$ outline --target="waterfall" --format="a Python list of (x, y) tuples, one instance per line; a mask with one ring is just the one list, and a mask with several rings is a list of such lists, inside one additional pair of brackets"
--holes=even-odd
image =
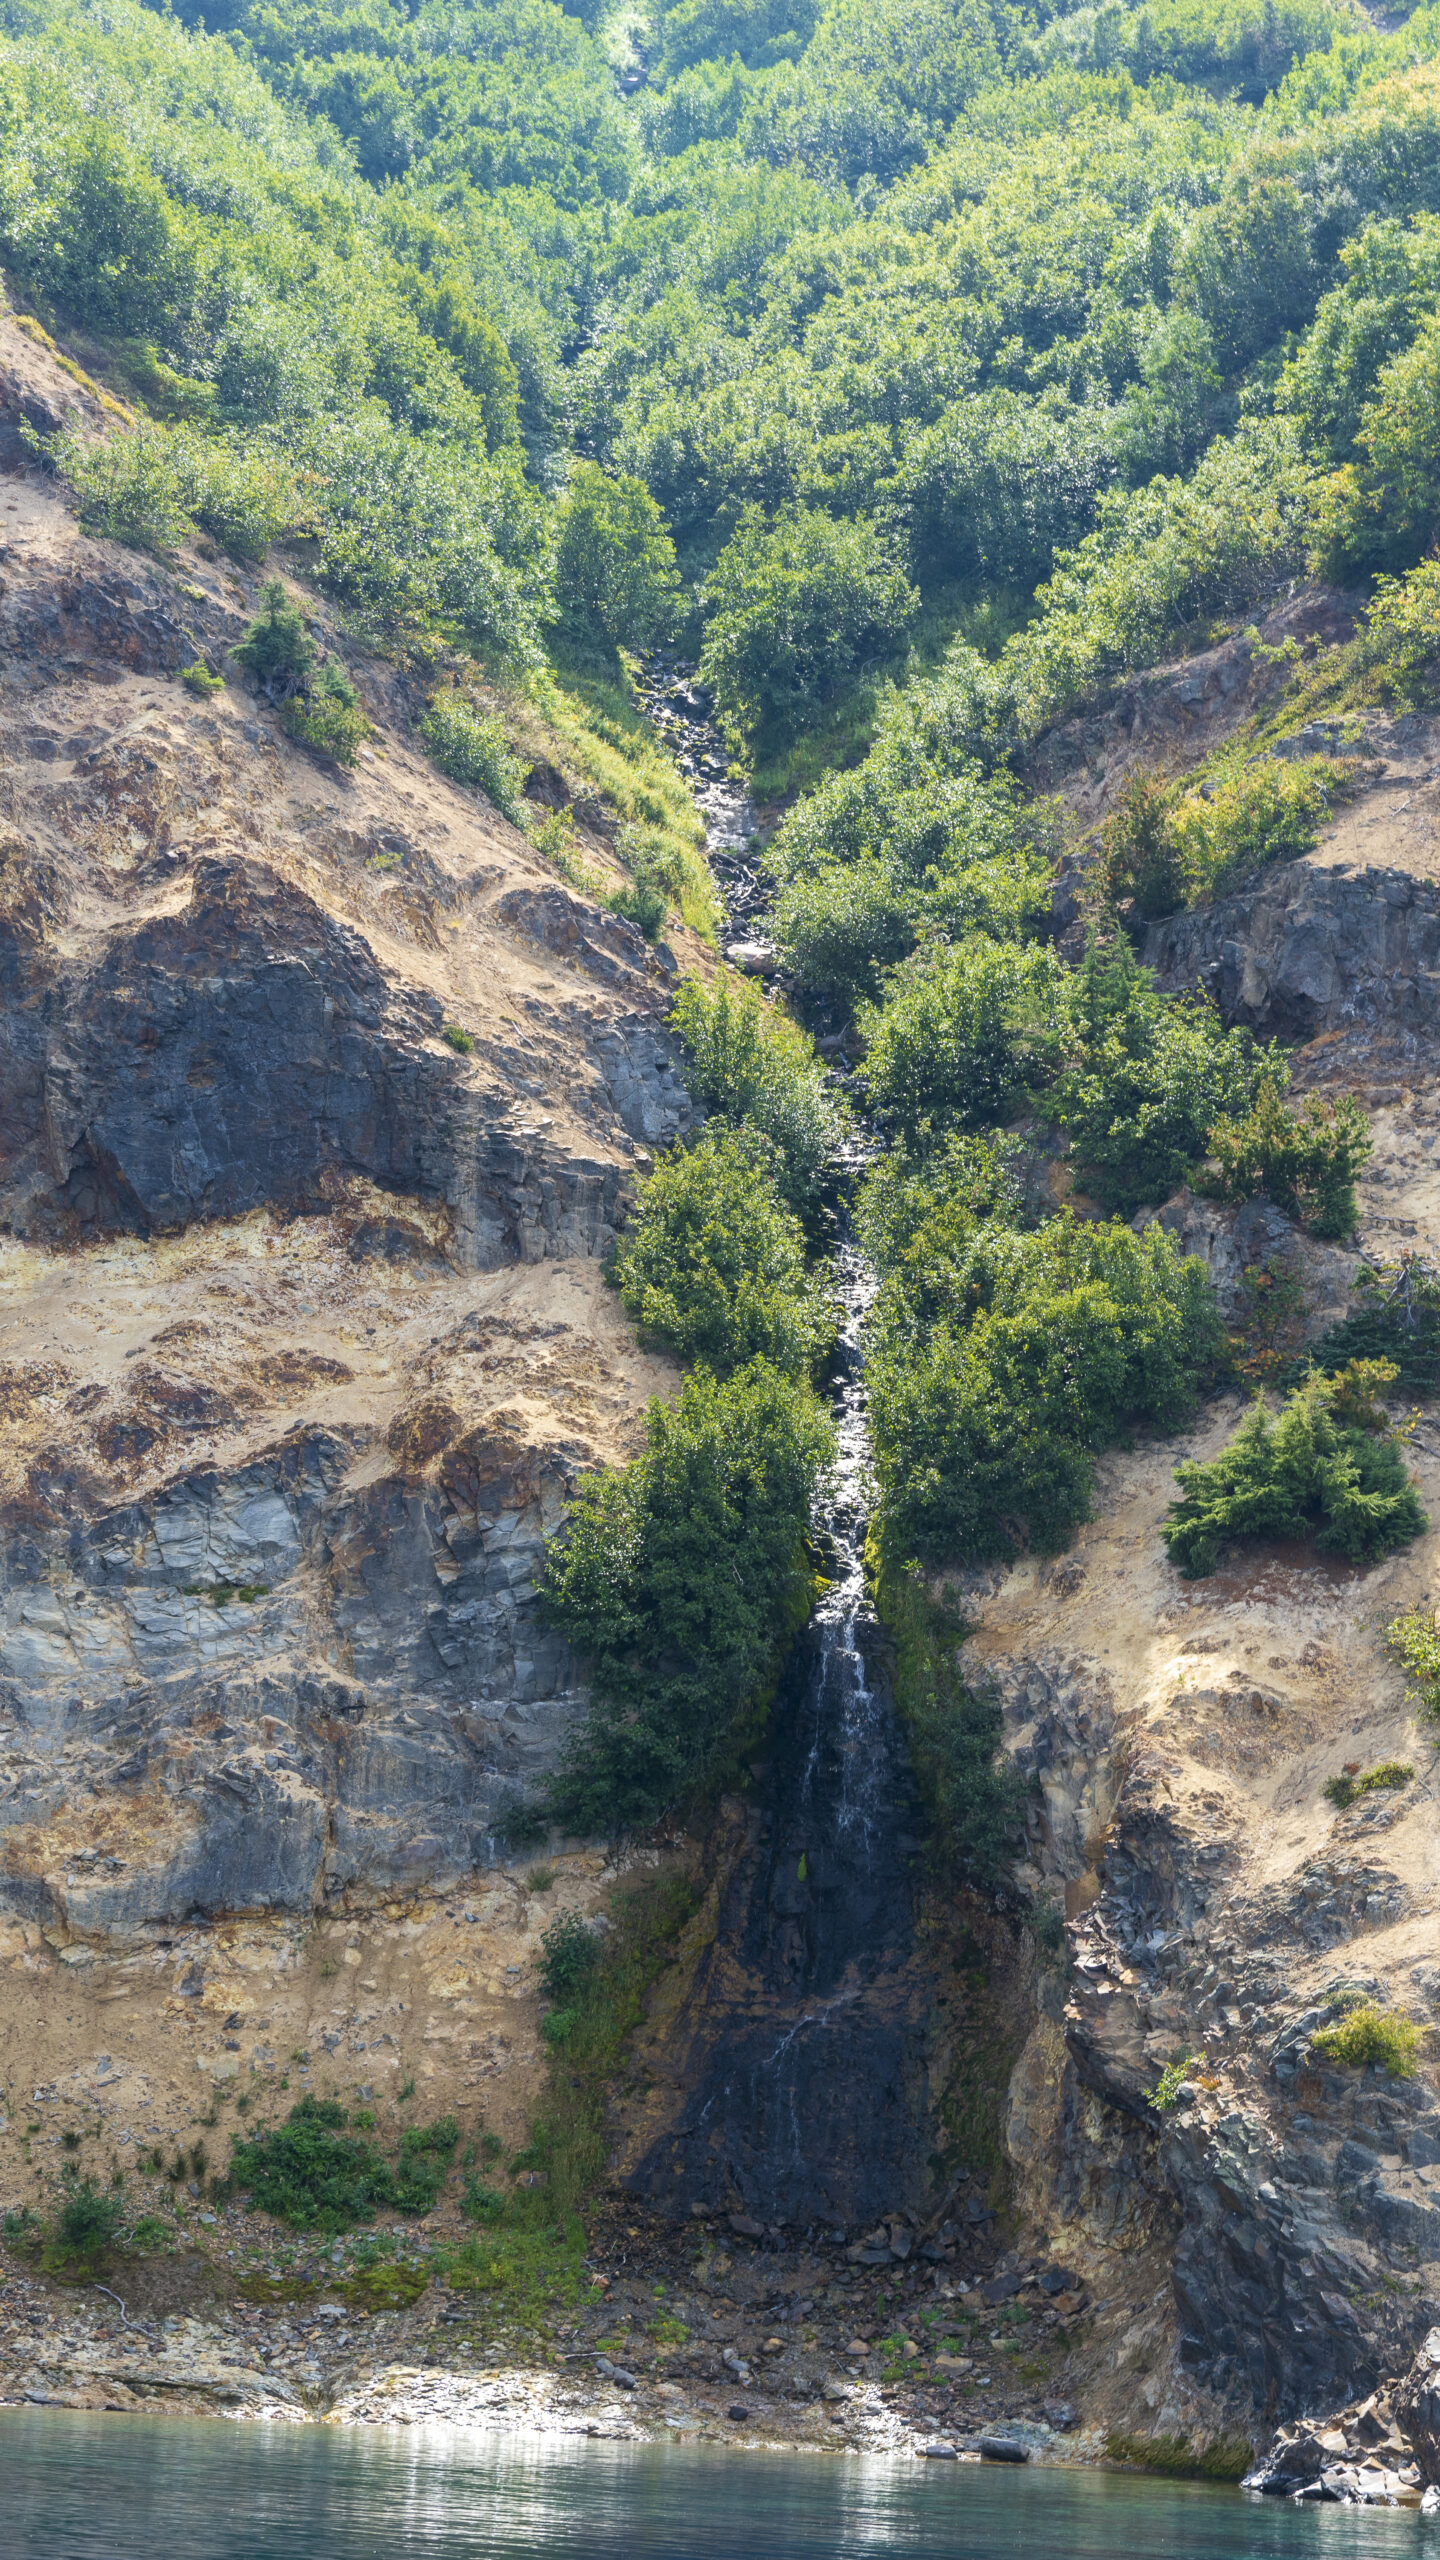
[[(843, 1319), (831, 1390), (839, 1450), (815, 1531), (827, 1562), (828, 1584), (782, 1672), (752, 1793), (720, 1826), (719, 1926), (698, 1972), (674, 2063), (679, 2107), (627, 2179), (634, 2190), (673, 2207), (740, 2209), (769, 2223), (853, 2227), (924, 2193), (925, 2033), (935, 1990), (914, 1936), (918, 1809), (886, 1670), (886, 1647), (867, 1598), (863, 1558), (871, 1473), (862, 1328), (876, 1287), (869, 1263), (848, 1233), (848, 1197), (863, 1158), (840, 1167), (835, 1278)], [(725, 776), (723, 748), (684, 669), (652, 670), (646, 706), (687, 773), (706, 821), (711, 863), (731, 924), (752, 933), (763, 921), (769, 893), (750, 852), (755, 820), (745, 792)]]

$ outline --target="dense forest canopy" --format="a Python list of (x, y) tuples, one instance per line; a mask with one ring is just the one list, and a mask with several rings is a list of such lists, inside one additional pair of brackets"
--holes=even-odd
[(472, 7), (185, 0), (174, 14), (117, 1), (4, 0), (2, 244), (21, 286), (133, 353), (135, 388), (162, 416), (264, 444), (299, 467), (329, 580), (380, 623), (437, 615), (492, 657), (533, 662), (556, 615), (557, 504), (574, 456), (644, 485), (677, 549), (681, 603), (734, 737), (783, 778), (808, 782), (866, 742), (885, 682), (937, 684), (987, 754), (1203, 616), (1246, 607), (1318, 549), (1345, 571), (1409, 567), (1430, 538), (1427, 397), (1440, 201), (1439, 12), (1423, 10), (1385, 37), (1347, 0), (1166, 0), (1052, 16), (990, 0), (693, 0)]

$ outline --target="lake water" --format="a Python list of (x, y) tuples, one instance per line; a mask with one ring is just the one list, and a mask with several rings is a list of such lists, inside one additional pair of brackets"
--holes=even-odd
[(1239, 2491), (1042, 2468), (1011, 2469), (857, 2457), (811, 2457), (416, 2429), (335, 2431), (0, 2411), (0, 2552), (6, 2560), (414, 2560), (764, 2560), (1173, 2560), (1440, 2560), (1440, 2526), (1412, 2510), (1371, 2512), (1247, 2500)]

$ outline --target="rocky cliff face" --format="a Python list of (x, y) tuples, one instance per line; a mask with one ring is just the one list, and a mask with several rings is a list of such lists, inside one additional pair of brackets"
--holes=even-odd
[[(1440, 1861), (1431, 1744), (1416, 1730), (1382, 1636), (1393, 1614), (1434, 1600), (1436, 1534), (1371, 1570), (1320, 1562), (1309, 1551), (1255, 1548), (1193, 1585), (1170, 1568), (1158, 1532), (1179, 1457), (1212, 1455), (1234, 1432), (1239, 1397), (1214, 1405), (1178, 1440), (1105, 1459), (1092, 1522), (1064, 1559), (971, 1576), (953, 1590), (971, 1616), (974, 1670), (1000, 1682), (1011, 1749), (1036, 1786), (1021, 1886), (1065, 1900), (1069, 1974), (1039, 1968), (1032, 2030), (1010, 2085), (1007, 2136), (1026, 2225), (1084, 2268), (1110, 2302), (1077, 2385), (1090, 2414), (1123, 2431), (1207, 2440), (1362, 2399), (1404, 2368), (1440, 2309), (1440, 2119), (1435, 2070), (1440, 1993)], [(1440, 1249), (1434, 975), (1437, 936), (1432, 723), (1372, 721), (1372, 773), (1310, 860), (1267, 872), (1244, 894), (1152, 928), (1147, 955), (1173, 987), (1207, 983), (1229, 1017), (1296, 1041), (1296, 1086), (1358, 1089), (1370, 1105), (1378, 1152), (1362, 1183), (1361, 1250), (1372, 1260)], [(1238, 1310), (1240, 1273), (1275, 1256), (1303, 1285), (1311, 1337), (1342, 1307), (1356, 1254), (1307, 1244), (1271, 1210), (1225, 1211), (1183, 1196), (1161, 1214), (1209, 1263), (1223, 1303)], [(1421, 2027), (1421, 2066), (1411, 2079), (1328, 2067), (1309, 2040), (1357, 1989)], [(1322, 1790), (1344, 1764), (1410, 1763), (1411, 1782), (1337, 1812)], [(1421, 1418), (1409, 1451), (1432, 1521), (1440, 1521), (1440, 1442)], [(1148, 2102), (1164, 2068), (1188, 2056), (1177, 2103), (1163, 2112)]]
[[(666, 1024), (667, 971), (629, 925), (570, 890), (483, 800), (447, 786), (408, 745), (410, 705), (386, 670), (355, 662), (377, 733), (352, 774), (295, 747), (233, 670), (224, 693), (194, 701), (176, 670), (240, 638), (256, 583), (195, 555), (160, 563), (85, 536), (13, 432), (22, 412), (47, 425), (83, 397), (46, 352), (0, 321), (9, 478), (0, 480), (0, 1903), (17, 2011), (0, 2019), (13, 2075), (53, 2079), (75, 2063), (18, 2028), (34, 1967), (64, 1958), (74, 1982), (110, 1987), (146, 1949), (185, 1942), (193, 1972), (215, 1926), (279, 1930), (270, 1962), (294, 1971), (285, 1931), (325, 1913), (396, 1916), (493, 1861), (497, 1811), (553, 1755), (578, 1703), (576, 1666), (534, 1615), (541, 1547), (578, 1469), (630, 1450), (646, 1396), (674, 1385), (669, 1365), (641, 1355), (599, 1275), (648, 1149), (688, 1126), (691, 1112)], [(154, 2019), (141, 2007), (130, 2040), (138, 2056)], [(495, 1919), (507, 1959), (518, 1914)], [(492, 1948), (473, 1980), (505, 1974)], [(404, 2003), (418, 2038), (425, 1991)]]

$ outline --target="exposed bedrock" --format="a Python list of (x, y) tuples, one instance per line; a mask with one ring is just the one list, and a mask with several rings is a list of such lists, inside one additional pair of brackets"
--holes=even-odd
[[(96, 936), (73, 958), (12, 916), (2, 963), (7, 1000), (0, 1022), (0, 1217), (21, 1233), (59, 1238), (100, 1228), (150, 1236), (260, 1206), (299, 1210), (324, 1198), (327, 1177), (354, 1175), (449, 1207), (458, 1258), (480, 1269), (552, 1255), (602, 1254), (615, 1235), (624, 1167), (552, 1146), (534, 1129), (521, 1136), (461, 1057), (439, 1041), (446, 1009), (435, 995), (388, 979), (365, 940), (263, 864), (215, 857), (198, 862), (184, 902)], [(605, 1081), (634, 1136), (666, 1137), (691, 1116), (667, 1041), (651, 1023), (607, 1024), (601, 1054)]]
[(1433, 1032), (1440, 1015), (1440, 883), (1396, 871), (1343, 872), (1298, 862), (1264, 871), (1250, 888), (1203, 908), (1164, 920), (1150, 928), (1144, 955), (1164, 987), (1179, 992), (1202, 985), (1229, 1019), (1267, 1036), (1306, 1039), (1355, 1024), (1403, 1032)]
[[(376, 728), (353, 773), (304, 752), (226, 654), (254, 611), (256, 585), (197, 557), (160, 564), (84, 537), (51, 484), (35, 473), (8, 481), (0, 676), (0, 1907), (57, 1933), (118, 1934), (202, 1912), (292, 1911), (440, 1886), (493, 1858), (500, 1807), (552, 1762), (582, 1702), (575, 1665), (536, 1609), (544, 1547), (579, 1469), (631, 1453), (647, 1396), (674, 1388), (671, 1365), (641, 1353), (599, 1271), (632, 1203), (637, 1166), (695, 1119), (668, 1016), (667, 972), (630, 923), (574, 891), (482, 797), (453, 789), (415, 750), (402, 680), (345, 643), (320, 599), (303, 599), (319, 638), (349, 657)], [(197, 702), (172, 679), (202, 651), (228, 671), (225, 688)]]

